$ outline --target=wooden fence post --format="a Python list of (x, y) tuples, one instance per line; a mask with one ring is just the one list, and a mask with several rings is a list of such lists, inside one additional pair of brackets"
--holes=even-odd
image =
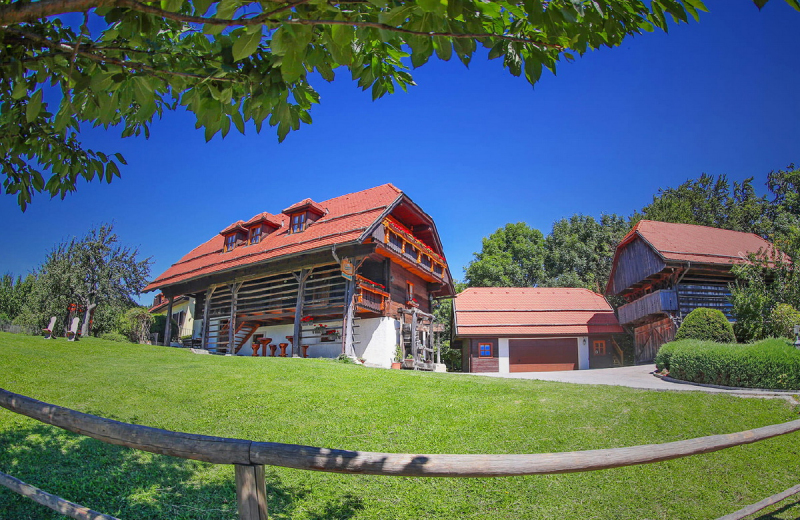
[(263, 465), (245, 465), (235, 464), (235, 480), (239, 518), (241, 520), (268, 520), (268, 511), (265, 481), (265, 473)]

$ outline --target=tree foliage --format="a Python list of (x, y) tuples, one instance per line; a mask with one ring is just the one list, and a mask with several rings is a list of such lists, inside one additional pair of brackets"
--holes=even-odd
[(32, 289), (35, 278), (31, 274), (24, 279), (20, 275), (15, 279), (12, 274), (8, 273), (0, 277), (0, 320), (12, 321), (19, 316)]
[(599, 293), (603, 292), (608, 281), (614, 252), (617, 245), (628, 231), (631, 226), (625, 218), (614, 214), (601, 216), (599, 221), (590, 216), (577, 214), (567, 219), (562, 219), (554, 223), (551, 233), (545, 238), (545, 256), (544, 264), (546, 275), (543, 285), (559, 287), (584, 287)]
[[(153, 118), (181, 106), (193, 114), (208, 139), (220, 132), (224, 137), (233, 126), (242, 133), (249, 122), (259, 131), (264, 123), (277, 128), (279, 140), (311, 120), (310, 109), (320, 98), (311, 83), (320, 79), (331, 82), (338, 68), (346, 69), (361, 89), (370, 90), (374, 99), (414, 84), (407, 68), (423, 66), (432, 56), (469, 63), (479, 46), (487, 47), (489, 59), (501, 59), (510, 73), (536, 83), (545, 68), (555, 73), (557, 63), (598, 48), (619, 46), (626, 37), (657, 29), (667, 31), (671, 22), (686, 22), (706, 9), (701, 0), (535, 0), (513, 1), (454, 0), (359, 0), (340, 2), (325, 0), (266, 1), (240, 0), (53, 0), (49, 1), (6, 0), (0, 3), (0, 158), (5, 193), (15, 194), (23, 210), (37, 191), (62, 196), (75, 189), (78, 179), (111, 181), (119, 172), (122, 156), (84, 148), (79, 140), (80, 124), (121, 128), (122, 136), (148, 134)], [(799, 10), (798, 0), (785, 0)], [(767, 0), (753, 0), (760, 8)]]
[(734, 182), (732, 187), (725, 175), (714, 177), (704, 173), (697, 179), (688, 180), (676, 188), (661, 189), (653, 198), (653, 202), (642, 209), (641, 213), (634, 216), (634, 220), (645, 219), (666, 222), (700, 225), (745, 232), (750, 232), (766, 236), (770, 229), (769, 214), (769, 205), (766, 197), (756, 196), (751, 177), (739, 183)]
[(544, 277), (544, 237), (540, 231), (532, 228), (522, 222), (514, 224), (510, 223), (496, 231), (482, 241), (482, 250), (473, 254), (474, 258), (465, 269), (466, 285), (472, 287), (490, 286), (509, 287), (527, 287), (539, 284)]
[[(25, 321), (35, 325), (46, 324), (51, 316), (62, 317), (66, 315), (69, 304), (78, 304), (87, 309), (96, 309), (92, 333), (97, 334), (114, 330), (120, 312), (135, 305), (134, 296), (141, 292), (147, 282), (151, 262), (149, 258), (142, 260), (138, 259), (138, 251), (118, 244), (119, 240), (111, 224), (105, 224), (88, 232), (85, 236), (60, 243), (48, 253), (44, 263), (34, 272), (36, 279), (24, 309)], [(83, 334), (87, 333), (88, 323), (84, 322)]]

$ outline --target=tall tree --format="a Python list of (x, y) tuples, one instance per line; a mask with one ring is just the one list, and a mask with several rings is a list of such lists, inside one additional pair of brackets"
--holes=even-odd
[[(115, 322), (117, 312), (136, 305), (133, 297), (141, 292), (147, 282), (151, 262), (149, 258), (142, 260), (138, 258), (138, 251), (118, 244), (119, 240), (111, 224), (104, 224), (81, 237), (57, 245), (47, 256), (45, 261), (35, 273), (36, 281), (25, 308), (26, 321), (35, 325), (46, 323), (50, 316), (65, 316), (69, 304), (79, 304), (87, 310), (82, 329), (84, 335), (88, 334), (89, 316), (93, 310), (98, 309), (98, 317), (110, 314), (115, 316), (104, 321)], [(93, 332), (102, 332), (102, 326)]]
[(541, 231), (531, 228), (523, 222), (510, 223), (483, 239), (481, 252), (473, 253), (474, 258), (465, 269), (466, 285), (471, 287), (492, 286), (519, 287), (529, 287), (539, 284), (544, 276), (543, 262), (544, 258), (544, 238)]
[(584, 287), (600, 293), (604, 291), (610, 272), (615, 248), (631, 227), (625, 218), (615, 214), (602, 215), (599, 221), (590, 216), (577, 214), (567, 219), (562, 219), (554, 223), (551, 233), (545, 239), (545, 265), (546, 277), (542, 285), (561, 287)]
[(35, 279), (32, 275), (28, 275), (24, 280), (20, 275), (15, 279), (12, 274), (8, 273), (0, 277), (0, 319), (13, 320), (21, 313), (27, 299), (32, 289)]
[(716, 177), (704, 173), (697, 179), (688, 180), (676, 188), (661, 189), (653, 198), (653, 202), (643, 208), (640, 214), (635, 215), (633, 220), (646, 219), (667, 222), (693, 224), (754, 233), (767, 236), (771, 227), (769, 216), (769, 204), (766, 198), (757, 196), (752, 185), (753, 177), (746, 179), (740, 183), (735, 181), (732, 187), (724, 174)]
[[(122, 127), (122, 136), (148, 134), (153, 117), (180, 106), (197, 115), (197, 127), (204, 127), (207, 140), (217, 133), (226, 135), (232, 126), (242, 132), (249, 121), (260, 131), (264, 122), (276, 127), (279, 139), (311, 120), (310, 107), (320, 99), (310, 82), (312, 77), (332, 81), (336, 68), (347, 68), (357, 84), (377, 98), (414, 83), (406, 68), (423, 66), (434, 54), (444, 61), (454, 56), (467, 65), (479, 44), (489, 49), (489, 59), (500, 58), (510, 73), (536, 83), (545, 68), (555, 73), (557, 62), (598, 48), (619, 46), (626, 37), (657, 29), (667, 31), (671, 22), (686, 22), (706, 9), (701, 0), (556, 0), (495, 1), (475, 0), (359, 0), (343, 2), (324, 0), (163, 0), (159, 2), (135, 0), (6, 0), (0, 3), (0, 161), (5, 193), (15, 194), (23, 211), (34, 193), (44, 191), (61, 197), (75, 189), (78, 178), (111, 181), (119, 172), (123, 157), (83, 148), (79, 139), (80, 123)], [(785, 0), (799, 10), (798, 0)], [(768, 0), (753, 0), (760, 8)]]

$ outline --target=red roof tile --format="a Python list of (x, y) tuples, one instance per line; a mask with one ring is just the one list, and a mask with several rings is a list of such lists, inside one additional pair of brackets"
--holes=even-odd
[(249, 227), (254, 225), (258, 223), (264, 223), (270, 225), (276, 229), (281, 226), (281, 222), (280, 218), (267, 212), (263, 212), (254, 216), (246, 222), (244, 224), (245, 227)]
[(144, 290), (149, 291), (220, 271), (224, 271), (288, 255), (339, 244), (358, 241), (362, 235), (403, 193), (390, 183), (373, 188), (330, 199), (319, 204), (327, 209), (328, 213), (308, 226), (306, 230), (293, 234), (288, 234), (288, 215), (271, 215), (273, 221), (281, 225), (279, 229), (264, 236), (258, 244), (237, 247), (232, 251), (223, 253), (224, 238), (219, 234), (194, 249), (150, 283)]
[(456, 336), (490, 335), (494, 336), (527, 335), (535, 336), (548, 335), (580, 335), (602, 333), (623, 333), (611, 307), (601, 295), (583, 288), (469, 288), (455, 297)]
[(770, 242), (755, 234), (696, 225), (660, 222), (641, 219), (621, 242), (618, 250), (633, 239), (637, 234), (647, 242), (667, 261), (686, 261), (711, 264), (725, 264), (746, 262), (749, 253), (755, 253), (760, 250), (769, 251), (773, 248)]
[(287, 208), (282, 211), (283, 214), (289, 215), (292, 213), (297, 212), (301, 210), (308, 210), (316, 213), (319, 215), (324, 215), (326, 211), (324, 206), (315, 202), (311, 198), (307, 198), (294, 204)]

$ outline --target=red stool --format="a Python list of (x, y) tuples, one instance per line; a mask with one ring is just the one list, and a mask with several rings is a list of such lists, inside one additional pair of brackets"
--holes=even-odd
[[(271, 357), (275, 357), (277, 346), (274, 344), (270, 344), (269, 347), (271, 352), (270, 355)], [(265, 354), (266, 356), (266, 352), (265, 350)]]
[(259, 356), (259, 349), (262, 353), (262, 356), (266, 357), (267, 353), (267, 346), (270, 341), (272, 341), (272, 338), (261, 338), (257, 340), (258, 343), (259, 344), (253, 347), (253, 356)]
[(303, 345), (301, 346), (302, 352), (302, 357), (304, 358), (308, 358), (307, 351), (309, 347), (308, 345)]
[(279, 347), (281, 350), (281, 352), (280, 357), (286, 357), (286, 348), (288, 347), (288, 343), (281, 343), (280, 342)]

